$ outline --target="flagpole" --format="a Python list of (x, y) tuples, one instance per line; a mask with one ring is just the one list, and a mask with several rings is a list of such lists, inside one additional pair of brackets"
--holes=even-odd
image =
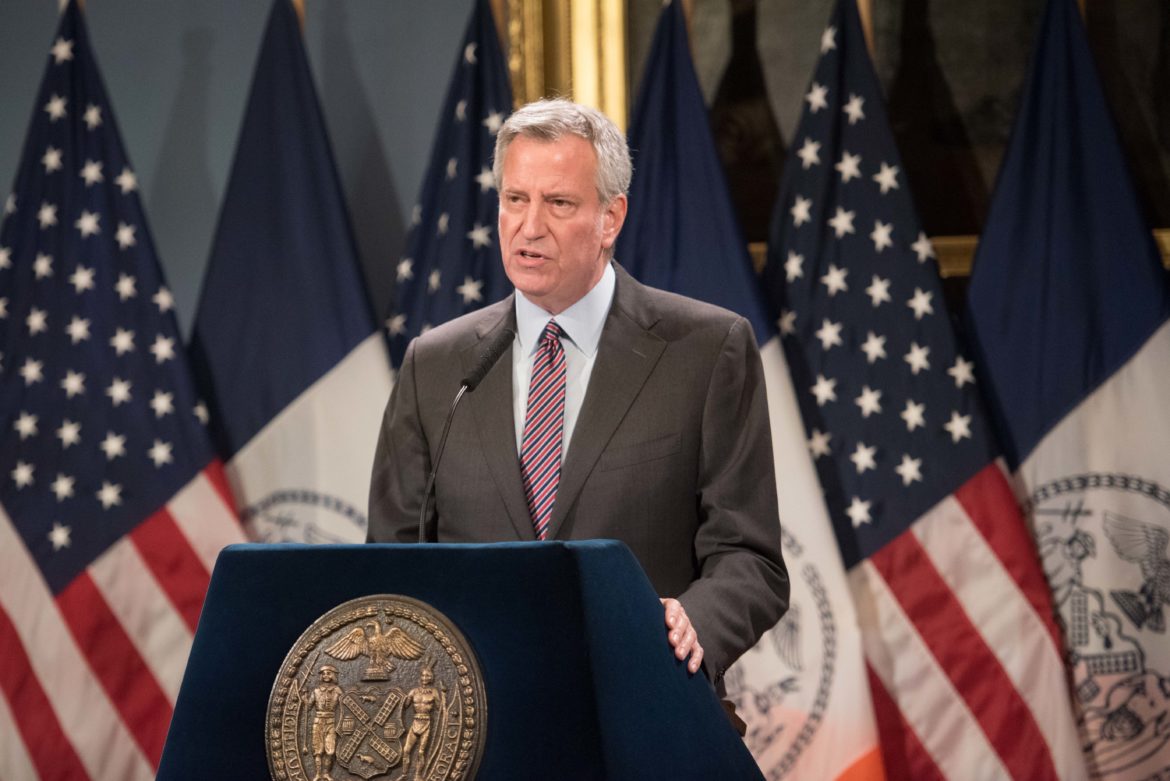
[(857, 0), (857, 5), (866, 44), (868, 52), (871, 58), (874, 56), (874, 41), (873, 18), (872, 0)]
[(296, 12), (299, 24), (302, 34), (304, 33), (305, 19), (305, 13), (304, 0), (291, 0), (292, 6)]

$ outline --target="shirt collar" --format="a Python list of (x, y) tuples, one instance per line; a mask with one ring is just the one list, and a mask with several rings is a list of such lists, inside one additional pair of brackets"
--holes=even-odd
[[(586, 295), (555, 317), (565, 335), (587, 356), (593, 357), (597, 351), (604, 323), (613, 300), (616, 282), (616, 275), (611, 264), (607, 263), (601, 279)], [(518, 289), (515, 298), (515, 306), (517, 322), (517, 336), (522, 354), (530, 354), (535, 350), (542, 332), (553, 315), (526, 298)]]

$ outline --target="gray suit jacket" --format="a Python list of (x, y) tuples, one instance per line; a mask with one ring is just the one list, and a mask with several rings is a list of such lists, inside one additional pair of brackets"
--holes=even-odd
[[(679, 598), (696, 628), (709, 674), (719, 683), (727, 667), (774, 625), (788, 606), (789, 582), (781, 554), (774, 468), (762, 367), (752, 331), (746, 320), (723, 309), (641, 285), (615, 264), (617, 285), (582, 408), (564, 462), (548, 538), (552, 539), (614, 538), (628, 544), (660, 595)], [(516, 327), (514, 301), (510, 298), (428, 331), (409, 345), (385, 414), (374, 463), (370, 501), (369, 540), (415, 542), (424, 490), (445, 418), (460, 382), (497, 331)], [(510, 349), (455, 413), (436, 483), (434, 504), (439, 540), (446, 542), (535, 540), (523, 489), (514, 429)]]

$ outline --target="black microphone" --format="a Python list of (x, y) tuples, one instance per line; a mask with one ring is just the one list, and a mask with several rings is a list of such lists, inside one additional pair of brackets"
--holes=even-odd
[(465, 394), (474, 391), (487, 374), (512, 344), (516, 334), (511, 328), (504, 328), (489, 341), (481, 353), (478, 362), (464, 378), (450, 408), (443, 427), (433, 467), (429, 475), (419, 519), (419, 543), (427, 542), (430, 536), (426, 522), (432, 493), (438, 470), (456, 408)]

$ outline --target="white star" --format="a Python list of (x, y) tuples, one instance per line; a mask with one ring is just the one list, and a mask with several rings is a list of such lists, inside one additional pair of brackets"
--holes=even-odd
[(861, 159), (861, 155), (853, 155), (848, 152), (843, 150), (841, 159), (834, 167), (841, 175), (841, 179), (842, 183), (847, 183), (853, 178), (859, 178), (861, 175), (859, 166)]
[(850, 234), (855, 233), (853, 221), (856, 212), (850, 211), (846, 211), (838, 206), (835, 215), (828, 223), (834, 230), (836, 238), (840, 239), (846, 234)]
[(100, 233), (100, 214), (83, 210), (81, 215), (75, 223), (75, 227), (79, 230), (83, 238), (91, 236)]
[(18, 489), (31, 485), (35, 482), (33, 475), (35, 468), (32, 464), (17, 460), (15, 467), (10, 474)]
[(66, 449), (71, 446), (80, 442), (80, 423), (65, 419), (56, 432), (57, 437), (61, 440), (63, 449)]
[(463, 122), (466, 118), (467, 100), (459, 100), (455, 109), (455, 115), (456, 121)]
[(396, 273), (398, 282), (402, 282), (414, 278), (413, 267), (413, 258), (403, 258), (397, 265)]
[(441, 271), (437, 269), (431, 271), (428, 277), (428, 292), (433, 293), (438, 291), (441, 286)]
[(861, 496), (855, 496), (847, 509), (845, 510), (845, 514), (849, 516), (849, 520), (853, 522), (853, 529), (859, 528), (863, 523), (870, 524), (873, 520), (869, 515), (869, 507), (874, 502), (866, 501), (861, 501)]
[(835, 392), (836, 380), (824, 377), (824, 375), (818, 374), (815, 385), (810, 390), (816, 398), (818, 406), (823, 406), (828, 402), (838, 400)]
[(416, 204), (412, 207), (410, 225), (415, 226), (419, 225), (421, 221), (422, 210), (420, 204)]
[(916, 320), (921, 320), (926, 314), (933, 314), (933, 310), (931, 300), (933, 294), (929, 292), (925, 292), (916, 287), (914, 295), (907, 303), (908, 307), (914, 310)]
[(494, 189), (495, 185), (494, 176), (491, 170), (485, 166), (486, 167), (482, 167), (481, 172), (475, 177), (475, 181), (479, 184), (482, 192), (486, 192), (490, 189)]
[(783, 309), (777, 323), (778, 327), (782, 335), (790, 335), (796, 332), (795, 322), (797, 317), (795, 311)]
[(17, 200), (15, 194), (9, 194), (5, 202), (4, 213), (8, 215), (15, 213), (17, 209)]
[(155, 340), (149, 349), (154, 356), (158, 365), (168, 360), (173, 359), (175, 355), (174, 346), (174, 339), (158, 334)]
[(123, 195), (127, 194), (137, 189), (137, 181), (136, 176), (130, 168), (124, 167), (119, 176), (115, 178), (115, 182), (119, 187)]
[(808, 441), (808, 448), (814, 460), (822, 456), (827, 456), (831, 455), (831, 449), (829, 443), (832, 437), (831, 433), (823, 432), (814, 428)]
[(821, 162), (818, 153), (821, 146), (821, 142), (816, 142), (811, 139), (806, 137), (801, 148), (797, 153), (802, 162), (802, 168), (806, 170), (812, 166)]
[(803, 271), (802, 266), (804, 259), (803, 255), (798, 254), (791, 250), (789, 250), (787, 258), (784, 265), (787, 281), (792, 282), (798, 278), (803, 277)]
[(38, 429), (37, 425), (38, 417), (23, 410), (20, 415), (14, 423), (13, 427), (18, 433), (22, 441), (37, 434)]
[(918, 481), (922, 481), (921, 466), (921, 459), (913, 459), (908, 454), (904, 454), (901, 463), (895, 468), (895, 472), (901, 476), (904, 486), (908, 486), (913, 482)]
[(0, 269), (8, 269), (12, 267), (11, 256), (11, 248), (0, 246)]
[(476, 249), (489, 246), (491, 242), (491, 228), (476, 222), (472, 230), (467, 233), (467, 238), (471, 240), (473, 244), (473, 248)]
[(469, 276), (465, 276), (463, 284), (456, 288), (456, 292), (462, 297), (465, 306), (477, 301), (481, 301), (483, 297), (481, 291), (483, 284), (481, 280), (476, 280)]
[(861, 395), (855, 399), (855, 402), (861, 410), (862, 417), (867, 419), (871, 414), (883, 412), (880, 402), (882, 391), (873, 389), (868, 386), (863, 386)]
[(811, 215), (810, 211), (812, 204), (811, 199), (807, 199), (797, 195), (793, 206), (791, 207), (790, 212), (793, 218), (795, 227), (799, 227), (803, 224), (811, 220)]
[(106, 391), (106, 395), (110, 397), (115, 407), (130, 400), (131, 396), (131, 382), (115, 377)]
[(826, 351), (830, 349), (834, 346), (839, 346), (843, 344), (841, 336), (842, 323), (833, 323), (829, 319), (825, 318), (821, 327), (815, 332), (815, 336), (821, 341), (822, 349)]
[(38, 213), (37, 218), (41, 229), (43, 229), (57, 225), (57, 206), (43, 201)]
[(95, 494), (105, 510), (107, 510), (114, 506), (122, 504), (120, 495), (122, 488), (120, 484), (113, 484), (107, 481), (103, 481), (102, 488)]
[(955, 364), (946, 372), (955, 380), (956, 388), (961, 388), (967, 383), (974, 383), (973, 362), (967, 361), (961, 356), (956, 356)]
[(66, 108), (67, 99), (64, 97), (54, 94), (44, 108), (44, 109), (49, 116), (51, 123), (65, 117), (67, 113)]
[(19, 371), (27, 386), (31, 386), (34, 382), (40, 382), (43, 378), (42, 369), (43, 371), (43, 362), (35, 360), (31, 358), (27, 358)]
[(448, 160), (446, 168), (446, 177), (449, 181), (457, 177), (458, 159), (453, 157)]
[(59, 502), (74, 495), (74, 485), (75, 481), (73, 477), (59, 473), (51, 485), (51, 489)]
[(156, 467), (160, 467), (173, 461), (172, 452), (172, 444), (155, 438), (152, 448), (148, 452), (149, 456)]
[(46, 173), (51, 173), (61, 169), (63, 167), (62, 160), (62, 150), (49, 145), (41, 160), (43, 166), (44, 166)]
[(874, 364), (879, 358), (883, 359), (887, 357), (884, 345), (886, 341), (886, 337), (876, 335), (873, 331), (869, 331), (865, 343), (861, 346), (861, 350), (865, 353), (869, 364)]
[(916, 428), (925, 426), (925, 422), (924, 415), (925, 405), (921, 403), (917, 403), (912, 400), (908, 400), (905, 409), (900, 415), (906, 424), (908, 431), (912, 432)]
[(78, 265), (73, 273), (69, 278), (69, 282), (74, 286), (77, 293), (79, 294), (87, 290), (93, 289), (95, 285), (94, 281), (95, 269)]
[(935, 257), (935, 252), (931, 243), (925, 233), (920, 231), (917, 239), (910, 247), (916, 252), (919, 263), (924, 263), (927, 259)]
[(897, 177), (899, 170), (899, 166), (891, 166), (882, 161), (879, 173), (874, 175), (872, 179), (879, 184), (881, 193), (884, 195), (890, 190), (899, 188)]
[(468, 64), (475, 64), (477, 61), (475, 52), (477, 45), (474, 41), (466, 45), (463, 54), (464, 61)]
[(953, 443), (957, 443), (964, 438), (971, 438), (971, 433), (970, 429), (971, 415), (959, 415), (958, 411), (953, 411), (951, 419), (942, 427), (951, 434)]
[(70, 337), (73, 344), (76, 344), (81, 341), (90, 338), (89, 328), (90, 322), (88, 319), (84, 319), (74, 316), (66, 329), (66, 331)]
[(83, 394), (85, 390), (85, 374), (83, 373), (67, 370), (65, 378), (60, 382), (60, 387), (66, 391), (67, 398), (72, 398), (77, 395)]
[(851, 92), (849, 100), (842, 109), (844, 113), (848, 115), (850, 125), (854, 125), (857, 122), (865, 118), (865, 115), (862, 107), (864, 102), (863, 98)]
[(87, 160), (84, 165), (79, 175), (85, 182), (87, 187), (105, 180), (102, 172), (102, 168), (103, 164), (99, 161)]
[(835, 42), (836, 28), (833, 26), (828, 26), (823, 32), (821, 37), (820, 48), (821, 55), (837, 47)]
[(833, 297), (839, 292), (843, 292), (848, 290), (848, 286), (846, 282), (846, 277), (848, 273), (848, 269), (839, 268), (834, 264), (829, 264), (828, 272), (819, 279), (827, 288), (829, 297)]
[(437, 235), (441, 236), (446, 234), (448, 230), (449, 220), (449, 214), (445, 212), (439, 216), (437, 223)]
[(863, 443), (859, 442), (854, 452), (849, 458), (854, 464), (858, 474), (862, 474), (868, 469), (876, 469), (876, 464), (875, 457), (876, 451), (876, 447), (872, 446), (868, 446)]
[(90, 103), (87, 107), (83, 117), (88, 129), (92, 130), (102, 124), (102, 116), (100, 107)]
[(125, 435), (117, 435), (109, 431), (99, 447), (105, 454), (108, 460), (112, 460), (125, 454)]
[(406, 316), (402, 313), (389, 318), (386, 322), (386, 327), (391, 336), (397, 336), (405, 333), (406, 327)]
[(168, 288), (164, 287), (160, 287), (158, 291), (151, 299), (156, 305), (161, 313), (165, 313), (174, 307), (174, 298)]
[(121, 301), (125, 301), (136, 296), (136, 281), (135, 277), (121, 273), (115, 287)]
[(483, 126), (487, 129), (490, 135), (495, 136), (498, 132), (503, 123), (504, 118), (502, 113), (498, 112), (490, 112), (482, 122)]
[(209, 421), (209, 413), (206, 405), (203, 401), (199, 401), (193, 408), (193, 413), (200, 423), (204, 425), (207, 425)]
[(920, 346), (915, 342), (911, 342), (910, 350), (903, 358), (910, 366), (912, 374), (916, 376), (921, 370), (930, 370), (930, 364), (928, 359), (930, 348), (926, 346)]
[(26, 324), (30, 335), (35, 335), (43, 332), (47, 330), (47, 313), (43, 310), (32, 307), (26, 319)]
[(50, 278), (53, 274), (52, 268), (53, 260), (52, 256), (42, 253), (38, 253), (34, 262), (34, 274), (36, 279)]
[(7, 297), (0, 297), (0, 319), (7, 319), (8, 315), (7, 304), (8, 306), (8, 301)]
[(134, 340), (134, 332), (129, 330), (118, 328), (114, 336), (110, 339), (109, 343), (115, 350), (117, 355), (120, 356), (135, 349)]
[(72, 48), (74, 44), (73, 40), (68, 40), (58, 37), (51, 49), (51, 55), (54, 59), (55, 64), (59, 65), (74, 58)]
[(136, 245), (136, 226), (130, 225), (123, 223), (119, 223), (116, 233), (116, 240), (120, 249), (124, 250), (132, 246)]
[(879, 253), (885, 248), (894, 246), (891, 236), (893, 225), (888, 223), (883, 223), (879, 220), (875, 220), (873, 232), (869, 235), (874, 244), (875, 252)]
[(889, 302), (892, 300), (889, 292), (890, 280), (881, 278), (876, 275), (874, 275), (870, 286), (866, 288), (867, 295), (871, 298), (872, 304), (876, 309), (882, 302)]
[(173, 394), (159, 390), (156, 390), (151, 400), (150, 405), (156, 416), (156, 418), (160, 418), (174, 411), (173, 402)]
[(48, 536), (55, 552), (70, 546), (70, 536), (71, 530), (69, 526), (64, 526), (57, 522), (54, 522), (53, 526)]
[(828, 108), (827, 97), (828, 92), (827, 88), (815, 82), (814, 81), (811, 87), (805, 98), (809, 105), (811, 113), (814, 114), (821, 109)]

